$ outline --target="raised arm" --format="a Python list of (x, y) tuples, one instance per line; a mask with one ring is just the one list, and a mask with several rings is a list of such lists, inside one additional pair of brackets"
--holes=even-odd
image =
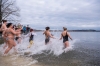
[(68, 32), (67, 33), (68, 37), (72, 40), (73, 40)]

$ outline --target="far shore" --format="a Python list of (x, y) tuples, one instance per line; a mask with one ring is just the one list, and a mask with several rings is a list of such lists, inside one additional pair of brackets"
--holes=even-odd
[[(100, 32), (100, 30), (68, 30), (68, 32)], [(49, 30), (52, 32), (62, 32), (64, 30)], [(43, 30), (35, 30), (34, 28), (34, 31), (38, 32), (45, 31)]]

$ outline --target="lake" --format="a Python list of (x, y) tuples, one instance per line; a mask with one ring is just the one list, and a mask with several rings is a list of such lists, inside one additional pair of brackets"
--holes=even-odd
[[(62, 32), (52, 32), (52, 34), (58, 39), (51, 39), (50, 43), (47, 45), (44, 44), (44, 40), (45, 38), (43, 34), (43, 32), (37, 32), (37, 34), (38, 35), (34, 36), (34, 42), (33, 46), (29, 49), (27, 49), (28, 43), (29, 45), (28, 38), (29, 37), (24, 37), (21, 44), (17, 44), (16, 48), (18, 49), (18, 54), (14, 54), (13, 51), (14, 53), (13, 49), (10, 51), (8, 56), (4, 57), (3, 58), (2, 54), (4, 51), (2, 47), (5, 45), (3, 44), (1, 44), (0, 47), (0, 66), (100, 66), (100, 32), (70, 32), (70, 34), (73, 39), (73, 41), (69, 40), (70, 45), (71, 46), (65, 49), (63, 49), (63, 45), (62, 40), (59, 40), (61, 33)], [(25, 56), (25, 52), (27, 52), (27, 51), (31, 52), (30, 54), (26, 55)]]

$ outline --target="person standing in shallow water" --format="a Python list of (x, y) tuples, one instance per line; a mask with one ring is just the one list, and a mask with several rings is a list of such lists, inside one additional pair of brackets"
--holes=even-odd
[(60, 41), (63, 37), (63, 42), (65, 46), (65, 48), (69, 47), (69, 44), (68, 37), (72, 40), (71, 36), (70, 35), (67, 31), (67, 28), (65, 27), (63, 27), (63, 31), (64, 30), (61, 34), (61, 36)]
[(50, 32), (50, 27), (46, 27), (45, 29), (46, 29), (43, 34), (44, 35), (45, 33), (45, 45), (49, 43), (51, 37), (52, 38), (56, 38), (54, 37), (53, 37), (51, 33)]

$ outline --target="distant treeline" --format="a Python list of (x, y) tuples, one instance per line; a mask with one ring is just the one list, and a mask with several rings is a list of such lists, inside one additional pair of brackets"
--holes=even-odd
[[(68, 32), (100, 32), (100, 30), (68, 30)], [(51, 30), (49, 31), (56, 32), (60, 32), (64, 30)], [(38, 32), (43, 31), (45, 30), (38, 30), (34, 29), (34, 31)]]

